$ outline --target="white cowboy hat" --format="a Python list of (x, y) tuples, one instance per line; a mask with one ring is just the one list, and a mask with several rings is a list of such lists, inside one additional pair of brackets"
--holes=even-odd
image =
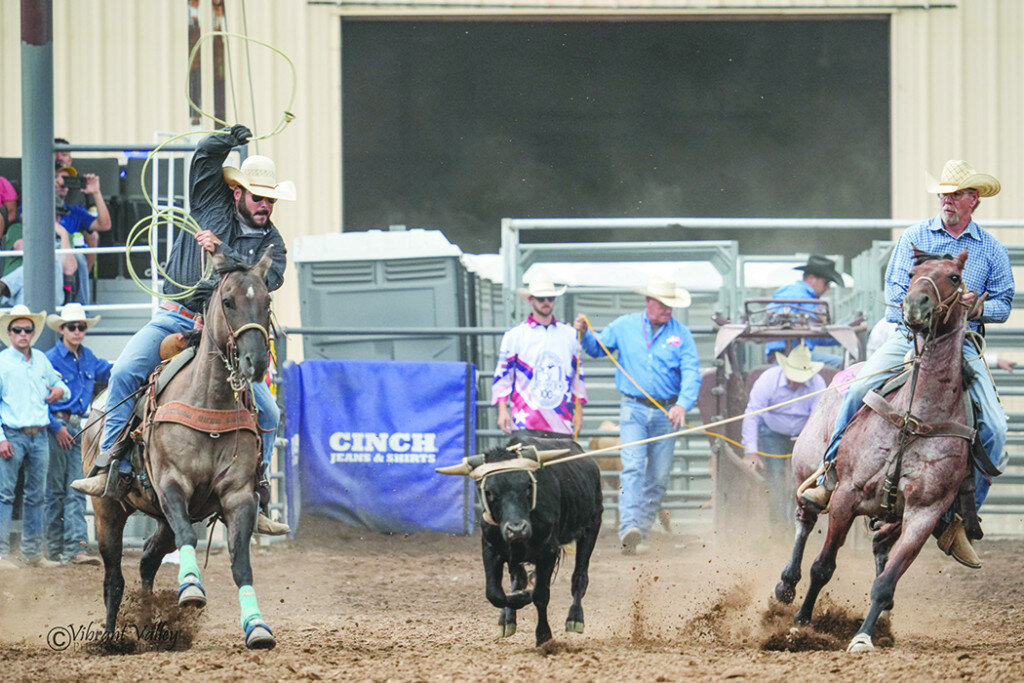
[(691, 303), (690, 293), (685, 289), (676, 286), (674, 281), (655, 276), (650, 279), (646, 289), (636, 290), (636, 293), (652, 298), (671, 308), (688, 308)]
[(775, 352), (775, 359), (782, 368), (788, 380), (802, 384), (809, 380), (823, 368), (824, 362), (815, 362), (811, 360), (811, 353), (808, 347), (802, 343), (793, 348), (788, 357), (779, 352)]
[(251, 155), (243, 161), (240, 168), (229, 166), (223, 166), (223, 178), (231, 188), (241, 185), (251, 193), (258, 196), (292, 201), (296, 199), (295, 184), (291, 181), (277, 181), (276, 164), (268, 157), (260, 155)]
[(82, 304), (75, 302), (66, 304), (61, 308), (61, 315), (51, 314), (46, 317), (46, 326), (58, 332), (63, 324), (71, 322), (85, 322), (89, 328), (90, 328), (101, 320), (101, 315), (94, 318), (88, 318)]
[(977, 190), (980, 197), (989, 197), (998, 194), (1001, 188), (1000, 182), (993, 176), (975, 171), (973, 167), (964, 160), (948, 160), (943, 167), (940, 178), (938, 182), (928, 174), (928, 193), (947, 194), (970, 188)]
[(31, 342), (33, 346), (42, 332), (42, 328), (47, 314), (45, 310), (39, 313), (32, 313), (28, 307), (22, 304), (18, 304), (1, 315), (0, 316), (0, 340), (4, 345), (8, 347), (12, 346), (8, 329), (12, 321), (20, 319), (29, 319), (33, 321), (34, 333)]
[(556, 297), (562, 295), (568, 287), (564, 286), (556, 287), (550, 277), (546, 275), (539, 274), (534, 276), (528, 284), (527, 288), (520, 288), (516, 290), (517, 295), (526, 301), (531, 297)]

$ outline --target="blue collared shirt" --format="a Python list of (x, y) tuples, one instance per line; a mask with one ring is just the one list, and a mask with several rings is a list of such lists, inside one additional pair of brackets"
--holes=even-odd
[(70, 395), (58, 402), (49, 405), (50, 414), (49, 427), (55, 434), (63, 426), (52, 413), (59, 411), (66, 411), (83, 416), (87, 414), (91, 403), (96, 382), (105, 383), (109, 381), (112, 365), (109, 361), (99, 358), (89, 349), (83, 346), (79, 346), (79, 354), (77, 358), (62, 341), (58, 341), (54, 346), (45, 353), (53, 367), (63, 378), (70, 391)]
[[(590, 356), (601, 357), (605, 355), (598, 342), (598, 337), (609, 350), (618, 350), (618, 361), (629, 375), (654, 399), (665, 399), (678, 396), (678, 404), (688, 411), (696, 402), (701, 383), (697, 351), (691, 332), (674, 317), (654, 332), (645, 312), (622, 315), (610, 323), (596, 337), (590, 329), (581, 338), (581, 346)], [(620, 393), (632, 396), (643, 396), (642, 392), (623, 374), (622, 370), (616, 369), (616, 386)]]
[(67, 398), (70, 393), (68, 388), (43, 352), (36, 349), (31, 349), (31, 360), (27, 360), (21, 352), (11, 347), (0, 350), (0, 423), (0, 440), (8, 440), (3, 430), (7, 428), (21, 429), (27, 427), (40, 427), (50, 425), (50, 416), (48, 406), (44, 401), (49, 394), (48, 387), (59, 386), (63, 391), (63, 398)]
[[(994, 237), (972, 221), (959, 237), (954, 238), (945, 230), (939, 215), (912, 226), (901, 234), (893, 251), (886, 273), (886, 302), (896, 306), (902, 304), (910, 281), (909, 272), (913, 265), (913, 247), (933, 253), (956, 256), (966, 248), (968, 255), (963, 274), (963, 281), (967, 288), (979, 294), (988, 292), (981, 321), (969, 321), (970, 328), (977, 330), (980, 323), (1003, 322), (1008, 318), (1012, 306), (1015, 284), (1007, 249)], [(886, 320), (902, 324), (902, 313), (899, 308), (889, 307), (886, 313)]]
[[(801, 280), (794, 283), (780, 287), (772, 294), (772, 299), (820, 299), (818, 293), (806, 282)], [(833, 338), (808, 338), (801, 341), (811, 350), (817, 346), (834, 346), (840, 343)], [(785, 347), (785, 341), (772, 341), (767, 343), (765, 349), (768, 360), (773, 361), (772, 354), (776, 351), (783, 351)], [(795, 313), (817, 313), (817, 306), (801, 306), (793, 304), (786, 305), (772, 305), (772, 308), (783, 308), (787, 306), (793, 309)]]

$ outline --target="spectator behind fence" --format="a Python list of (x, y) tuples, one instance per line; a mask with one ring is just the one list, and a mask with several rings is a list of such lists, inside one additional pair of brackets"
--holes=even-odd
[(47, 492), (48, 508), (46, 534), (49, 559), (74, 564), (100, 564), (99, 559), (87, 554), (87, 528), (84, 514), (85, 494), (70, 488), (70, 482), (82, 475), (81, 437), (77, 436), (88, 419), (89, 410), (96, 383), (105, 384), (109, 379), (112, 363), (98, 357), (83, 344), (88, 329), (100, 321), (100, 317), (88, 318), (81, 304), (71, 303), (63, 307), (60, 316), (50, 314), (45, 323), (60, 335), (60, 339), (45, 355), (64, 380), (71, 395), (50, 405), (49, 440), (50, 454)]
[(18, 193), (10, 181), (0, 175), (0, 239), (11, 224), (18, 222), (19, 218), (18, 211)]
[[(0, 268), (0, 308), (5, 308), (24, 303), (24, 269), (22, 256), (8, 256), (3, 258)], [(63, 301), (62, 273), (65, 268), (78, 268), (73, 255), (55, 255), (54, 268), (55, 301)], [(9, 226), (0, 241), (3, 250), (22, 250), (24, 245), (22, 236), (23, 224), (19, 221)], [(55, 237), (58, 248), (70, 249), (70, 240), (66, 230), (59, 223), (55, 225)]]
[[(686, 411), (695, 405), (701, 384), (696, 346), (690, 330), (672, 316), (673, 308), (687, 308), (690, 304), (690, 294), (670, 281), (655, 277), (644, 290), (638, 292), (646, 297), (644, 311), (620, 316), (610, 323), (597, 335), (589, 331), (583, 314), (577, 317), (573, 326), (583, 334), (581, 341), (583, 350), (593, 357), (605, 356), (605, 352), (598, 340), (610, 351), (618, 350), (618, 362), (622, 367), (616, 371), (616, 387), (623, 396), (620, 407), (620, 433), (623, 444), (666, 435), (683, 424)], [(637, 445), (625, 445), (621, 451), (622, 472), (620, 477), (619, 534), (623, 554), (634, 555), (653, 524), (665, 493), (673, 461), (675, 437)]]
[(20, 470), (24, 467), (23, 525), (21, 543), (22, 556), (28, 566), (49, 567), (58, 565), (42, 556), (42, 542), (47, 474), (49, 463), (49, 445), (45, 431), (49, 423), (48, 404), (69, 396), (70, 392), (44, 353), (33, 348), (42, 330), (45, 312), (34, 314), (25, 306), (19, 305), (0, 317), (0, 340), (7, 348), (0, 352), (0, 569), (9, 570), (19, 568), (9, 559), (10, 551), (10, 532), (15, 488)]
[[(102, 194), (99, 177), (93, 173), (79, 176), (77, 170), (70, 166), (64, 166), (56, 171), (55, 182), (57, 220), (66, 230), (75, 246), (98, 247), (99, 239), (97, 231), (109, 231), (112, 225), (109, 211)], [(64, 294), (63, 302), (75, 301), (87, 305), (91, 301), (88, 273), (95, 261), (95, 254), (83, 255), (77, 253), (74, 257), (77, 265), (75, 270), (69, 273), (67, 267), (64, 268), (63, 286)], [(70, 206), (65, 202), (71, 186), (77, 186), (87, 195), (91, 197), (95, 205), (96, 216), (80, 206)], [(82, 243), (76, 244), (79, 239)]]
[(498, 404), (498, 426), (507, 433), (516, 430), (537, 430), (538, 434), (572, 435), (582, 415), (574, 409), (574, 399), (587, 402), (580, 365), (580, 348), (574, 327), (555, 320), (553, 313), (554, 300), (566, 291), (566, 287), (556, 287), (548, 277), (539, 277), (532, 280), (527, 289), (518, 289), (517, 294), (531, 305), (532, 311), (526, 320), (507, 331), (502, 338), (499, 357), (492, 384), (492, 402)]

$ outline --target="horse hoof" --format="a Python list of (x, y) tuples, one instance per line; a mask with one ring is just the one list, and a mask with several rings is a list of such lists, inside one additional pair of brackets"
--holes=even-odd
[(874, 648), (871, 638), (867, 633), (858, 633), (851, 641), (847, 649), (847, 653), (854, 653), (869, 652), (875, 649)]
[(179, 606), (186, 607), (192, 607), (198, 609), (205, 607), (207, 600), (204, 589), (199, 583), (184, 583), (179, 587), (178, 602)]
[(253, 621), (248, 626), (246, 630), (245, 642), (247, 649), (264, 649), (268, 650), (275, 647), (276, 641), (269, 627), (263, 621)]
[(584, 633), (584, 622), (580, 621), (574, 621), (570, 620), (566, 622), (566, 632)]
[(787, 605), (792, 603), (795, 597), (795, 587), (786, 584), (780, 581), (775, 588), (774, 594), (776, 599), (780, 602)]
[(511, 637), (516, 633), (517, 627), (516, 622), (512, 622), (504, 624), (499, 624), (499, 637), (504, 638)]

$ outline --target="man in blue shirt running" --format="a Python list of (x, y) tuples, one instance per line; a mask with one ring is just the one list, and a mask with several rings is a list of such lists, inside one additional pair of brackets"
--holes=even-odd
[[(968, 255), (962, 278), (967, 291), (962, 301), (970, 306), (982, 292), (987, 294), (980, 320), (968, 321), (971, 331), (983, 331), (983, 323), (1003, 323), (1009, 316), (1015, 289), (1014, 279), (1007, 248), (971, 219), (982, 198), (994, 196), (1001, 190), (1000, 182), (991, 175), (976, 172), (965, 160), (950, 160), (944, 165), (939, 183), (928, 190), (938, 195), (940, 210), (937, 216), (913, 225), (901, 234), (892, 253), (886, 274), (887, 320), (897, 324), (897, 329), (865, 363), (858, 375), (871, 378), (851, 384), (844, 397), (830, 443), (823, 458), (827, 468), (814, 487), (807, 490), (800, 496), (803, 504), (819, 510), (826, 508), (837, 483), (833, 464), (843, 431), (860, 407), (868, 391), (879, 387), (894, 373), (880, 374), (886, 369), (900, 364), (913, 347), (912, 338), (903, 322), (900, 307), (909, 286), (914, 247), (930, 253), (956, 255), (967, 249)], [(1007, 420), (985, 361), (969, 338), (964, 345), (965, 363), (974, 370), (969, 392), (978, 409), (978, 434), (993, 471), (1001, 471), (1007, 432)], [(979, 569), (980, 561), (967, 538), (959, 518), (948, 511), (935, 530), (941, 549), (965, 566)], [(990, 477), (975, 469), (976, 505), (980, 508), (991, 484)]]
[[(621, 366), (616, 372), (616, 387), (623, 396), (620, 409), (620, 435), (623, 444), (668, 434), (683, 424), (686, 412), (695, 404), (701, 384), (696, 347), (691, 332), (671, 315), (674, 308), (687, 308), (690, 304), (690, 294), (670, 281), (654, 277), (646, 289), (639, 292), (646, 297), (645, 312), (622, 315), (610, 323), (597, 335), (590, 331), (582, 314), (574, 322), (574, 327), (582, 333), (581, 346), (592, 357), (605, 356), (601, 344), (610, 351), (618, 350), (618, 361)], [(622, 472), (620, 478), (619, 533), (623, 554), (634, 555), (654, 522), (666, 489), (672, 465), (675, 438), (665, 438), (645, 444), (623, 447), (621, 451)]]
[(50, 460), (47, 488), (48, 507), (46, 532), (49, 557), (63, 563), (100, 565), (99, 558), (87, 554), (87, 528), (85, 518), (85, 494), (70, 488), (71, 482), (82, 475), (81, 440), (78, 435), (87, 420), (96, 384), (107, 384), (113, 364), (95, 355), (83, 342), (88, 330), (99, 321), (100, 317), (88, 318), (81, 304), (69, 303), (63, 307), (60, 315), (48, 315), (46, 325), (60, 334), (60, 340), (45, 353), (54, 368), (62, 376), (71, 394), (61, 401), (50, 404), (49, 438)]

